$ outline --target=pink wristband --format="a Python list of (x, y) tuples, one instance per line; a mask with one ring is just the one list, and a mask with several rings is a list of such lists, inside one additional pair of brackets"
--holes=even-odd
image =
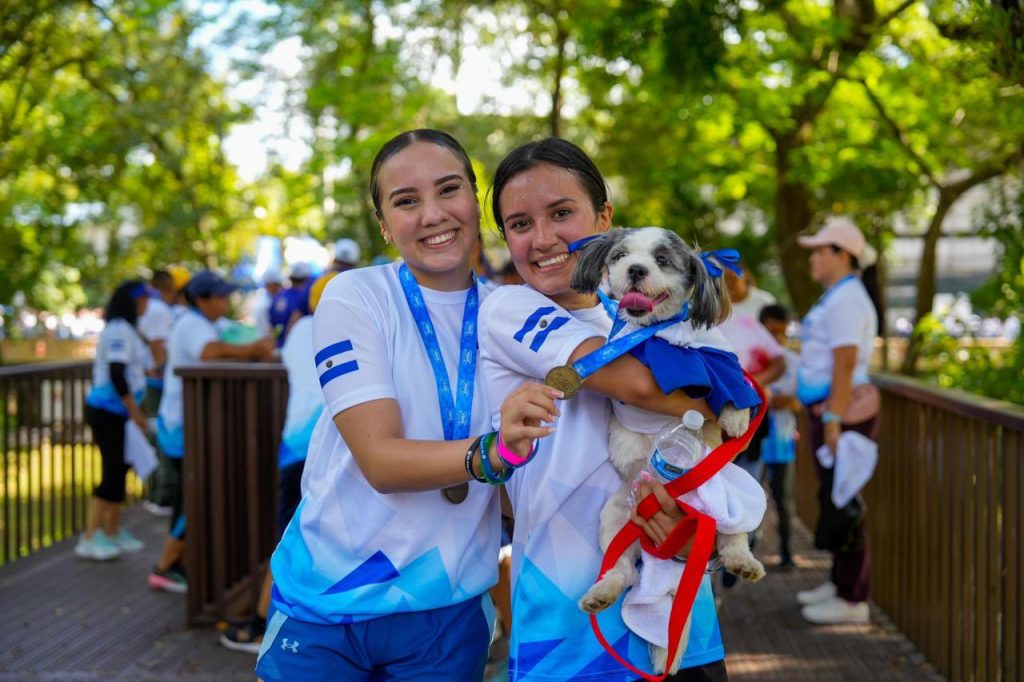
[(499, 431), (496, 443), (496, 450), (499, 458), (506, 466), (514, 468), (522, 466), (532, 458), (536, 448), (536, 441), (532, 444), (529, 452), (526, 457), (521, 457), (506, 447), (503, 442)]

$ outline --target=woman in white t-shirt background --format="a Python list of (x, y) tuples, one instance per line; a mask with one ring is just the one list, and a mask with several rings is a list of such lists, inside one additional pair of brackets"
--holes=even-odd
[(96, 560), (114, 559), (123, 552), (139, 552), (144, 545), (120, 526), (120, 508), (126, 495), (125, 427), (130, 418), (145, 432), (149, 427), (141, 406), (146, 390), (145, 369), (153, 361), (148, 349), (137, 329), (137, 319), (146, 312), (149, 298), (145, 285), (139, 281), (126, 281), (113, 292), (104, 312), (106, 324), (99, 337), (93, 368), (92, 387), (86, 399), (86, 417), (101, 455), (101, 480), (94, 490), (86, 529), (75, 548), (76, 556)]
[[(665, 396), (641, 361), (626, 354), (590, 376), (575, 399), (561, 402), (557, 433), (542, 442), (540, 457), (505, 485), (514, 510), (512, 615), (509, 673), (512, 681), (587, 679), (593, 681), (630, 679), (631, 674), (603, 650), (578, 602), (597, 577), (603, 553), (599, 541), (599, 520), (603, 505), (622, 484), (608, 457), (609, 397), (656, 412), (678, 416), (692, 407), (711, 415), (704, 401), (689, 400), (680, 390)], [(500, 287), (481, 308), (481, 357), (488, 394), (495, 400), (522, 381), (542, 377), (551, 367), (569, 364), (603, 345), (613, 322), (596, 295), (582, 295), (571, 288), (570, 281), (578, 256), (567, 249), (571, 242), (609, 230), (613, 211), (604, 180), (591, 159), (579, 148), (565, 140), (549, 139), (516, 148), (498, 165), (492, 190), (492, 209), (515, 266), (526, 285)], [(726, 680), (723, 648), (709, 579), (705, 576), (692, 611), (690, 635), (681, 670), (669, 680)], [(615, 650), (641, 669), (651, 670), (647, 643), (627, 629), (621, 617), (621, 600), (598, 615), (602, 631)], [(662, 486), (654, 490), (665, 511), (643, 524), (654, 541), (661, 543), (679, 511)]]
[[(868, 367), (878, 329), (877, 303), (858, 274), (872, 256), (861, 231), (847, 218), (832, 217), (816, 235), (799, 237), (799, 245), (812, 250), (809, 259), (812, 278), (826, 290), (802, 321), (797, 397), (808, 408), (812, 454), (824, 443), (834, 454), (842, 431), (855, 431), (872, 438), (877, 420), (877, 407), (851, 415), (854, 393), (870, 394), (872, 389), (868, 375)], [(865, 623), (869, 621), (870, 551), (866, 525), (862, 517), (839, 550), (833, 551), (833, 565), (830, 580), (818, 587), (797, 594), (805, 620), (816, 623)], [(821, 519), (836, 517), (831, 497), (833, 470), (824, 468), (816, 457), (814, 461), (820, 486)]]
[(371, 195), (383, 238), (394, 246), (405, 262), (343, 271), (326, 286), (313, 319), (313, 359), (325, 400), (325, 410), (313, 431), (302, 481), (303, 497), (272, 558), (273, 606), (256, 669), (262, 680), (470, 680), (482, 678), (494, 615), (487, 591), (496, 581), (500, 528), (496, 486), (514, 473), (505, 463), (525, 464), (535, 451), (532, 440), (552, 432), (539, 422), (555, 420), (557, 391), (537, 383), (514, 387), (492, 406), (501, 406), (500, 435), (491, 430), (491, 411), (477, 362), (477, 309), (493, 287), (474, 278), (470, 257), (479, 240), (480, 220), (475, 174), (466, 152), (452, 136), (437, 130), (416, 130), (400, 134), (381, 147), (371, 169)]

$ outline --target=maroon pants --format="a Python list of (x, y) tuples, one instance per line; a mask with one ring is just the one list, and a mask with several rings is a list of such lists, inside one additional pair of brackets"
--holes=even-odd
[[(860, 530), (864, 540), (860, 550), (854, 552), (834, 551), (831, 578), (837, 589), (838, 596), (850, 602), (862, 602), (867, 599), (870, 585), (870, 551), (867, 524), (862, 519)], [(830, 503), (831, 490), (833, 481), (832, 470), (823, 468), (815, 455), (813, 459), (819, 483), (819, 499)], [(814, 454), (824, 442), (824, 428), (820, 418), (809, 408), (811, 449)], [(842, 431), (855, 431), (873, 439), (877, 417), (855, 425), (842, 425)]]

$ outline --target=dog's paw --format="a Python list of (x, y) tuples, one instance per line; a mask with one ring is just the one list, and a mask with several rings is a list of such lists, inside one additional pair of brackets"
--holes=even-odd
[(731, 405), (727, 405), (722, 410), (718, 418), (718, 423), (721, 429), (727, 434), (732, 437), (738, 437), (747, 431), (750, 421), (750, 409), (737, 409)]
[(738, 553), (721, 556), (725, 568), (731, 573), (745, 580), (752, 582), (756, 582), (760, 580), (765, 576), (766, 572), (763, 564), (748, 552), (747, 554)]
[(599, 613), (615, 602), (625, 589), (625, 585), (619, 574), (612, 569), (599, 581), (590, 587), (578, 603), (580, 610), (589, 613)]

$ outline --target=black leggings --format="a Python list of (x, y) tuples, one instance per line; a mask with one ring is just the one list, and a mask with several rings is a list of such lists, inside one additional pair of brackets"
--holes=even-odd
[(94, 441), (100, 450), (102, 465), (102, 475), (100, 483), (96, 486), (93, 492), (94, 497), (113, 503), (125, 502), (126, 494), (126, 475), (129, 468), (124, 459), (125, 427), (128, 418), (109, 411), (86, 405), (86, 419), (91, 428)]
[(178, 483), (174, 489), (171, 503), (172, 509), (172, 513), (169, 522), (169, 534), (176, 539), (183, 540), (185, 536), (186, 525), (185, 520), (183, 502), (182, 457), (167, 457), (167, 462), (174, 478)]

